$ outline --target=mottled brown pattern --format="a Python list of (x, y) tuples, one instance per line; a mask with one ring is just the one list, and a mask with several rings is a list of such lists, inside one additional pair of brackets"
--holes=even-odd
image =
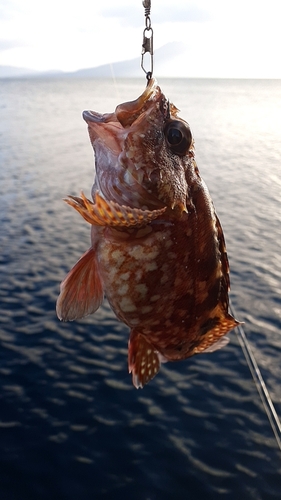
[[(72, 319), (93, 312), (100, 306), (101, 294), (105, 293), (117, 317), (130, 327), (129, 356), (129, 369), (133, 375), (133, 382), (136, 387), (141, 387), (157, 374), (163, 360), (180, 360), (204, 351), (239, 323), (228, 313), (229, 269), (223, 233), (207, 188), (200, 176), (194, 157), (194, 145), (188, 124), (178, 116), (178, 109), (168, 102), (155, 81), (151, 80), (142, 95), (135, 101), (119, 105), (114, 113), (102, 115), (94, 112), (85, 112), (84, 116), (89, 126), (90, 138), (95, 151), (96, 179), (92, 191), (94, 204), (85, 198), (73, 197), (67, 200), (92, 226), (92, 247), (69, 274), (62, 285), (57, 307), (58, 314), (61, 319)], [(93, 262), (89, 273), (90, 258)]]

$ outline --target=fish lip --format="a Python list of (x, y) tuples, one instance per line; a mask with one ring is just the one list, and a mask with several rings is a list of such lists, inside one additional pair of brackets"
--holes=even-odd
[(101, 114), (99, 118), (97, 115), (98, 114), (94, 112), (89, 110), (84, 110), (82, 114), (83, 119), (88, 123), (89, 121), (92, 122), (100, 121), (101, 116)]
[(149, 112), (149, 108), (155, 105), (157, 101), (161, 101), (162, 93), (158, 85), (156, 80), (152, 78), (149, 81), (145, 89), (141, 95), (136, 99), (132, 101), (128, 101), (120, 104), (116, 107), (115, 111), (115, 115), (123, 127), (126, 128), (130, 127), (140, 116)]
[(122, 128), (121, 124), (117, 120), (115, 113), (111, 113), (101, 114), (97, 112), (89, 110), (85, 110), (82, 114), (83, 118), (88, 125), (88, 129), (90, 137), (90, 139), (96, 154), (98, 148), (100, 152), (102, 148), (104, 151), (109, 150), (117, 156), (119, 155), (122, 149), (122, 134), (120, 135)]
[(94, 123), (102, 123), (112, 121), (116, 121), (116, 119), (114, 119), (114, 113), (102, 114), (99, 113), (94, 111), (89, 110), (85, 110), (82, 114), (84, 120), (89, 124), (89, 122)]

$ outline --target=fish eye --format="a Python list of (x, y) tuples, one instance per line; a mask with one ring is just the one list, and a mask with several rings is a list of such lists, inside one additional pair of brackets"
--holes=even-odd
[(192, 138), (191, 132), (188, 125), (178, 120), (172, 120), (167, 123), (164, 129), (164, 134), (168, 145), (171, 150), (177, 155), (182, 156), (186, 154), (191, 146)]

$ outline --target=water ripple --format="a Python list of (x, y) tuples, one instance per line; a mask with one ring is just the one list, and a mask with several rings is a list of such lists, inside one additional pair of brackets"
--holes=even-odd
[[(81, 188), (89, 195), (93, 175), (92, 156), (85, 126), (80, 117), (82, 108), (115, 109), (114, 98), (109, 95), (100, 103), (100, 92), (112, 88), (108, 82), (46, 80), (4, 81), (0, 91), (0, 103), (5, 99), (4, 120), (0, 124), (0, 209), (1, 228), (0, 349), (1, 449), (0, 495), (3, 500), (100, 499), (133, 498), (137, 500), (217, 498), (255, 500), (280, 499), (280, 460), (275, 441), (234, 332), (226, 348), (211, 355), (202, 355), (183, 362), (165, 364), (156, 378), (142, 391), (133, 389), (127, 366), (128, 329), (116, 320), (106, 302), (93, 317), (67, 324), (59, 322), (54, 311), (60, 280), (90, 244), (89, 229), (61, 200), (66, 194), (78, 194)], [(280, 102), (280, 84), (238, 82), (188, 81), (164, 81), (163, 86), (193, 126), (199, 167), (210, 189), (225, 231), (232, 273), (232, 302), (239, 313), (277, 410), (281, 415), (281, 343), (280, 339), (281, 317), (280, 284), (281, 275), (280, 240), (280, 157), (279, 138), (269, 119), (269, 109), (278, 124), (280, 104), (274, 107), (272, 102)], [(120, 95), (134, 98), (142, 87), (139, 82), (120, 82)], [(18, 120), (26, 124), (18, 135)]]

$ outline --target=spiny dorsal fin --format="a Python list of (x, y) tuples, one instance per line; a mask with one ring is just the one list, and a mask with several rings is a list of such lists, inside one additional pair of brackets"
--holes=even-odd
[(129, 227), (146, 224), (157, 218), (165, 212), (166, 207), (156, 210), (143, 210), (129, 207), (110, 201), (106, 201), (97, 191), (95, 198), (95, 204), (86, 198), (83, 192), (82, 192), (80, 197), (69, 196), (63, 200), (77, 210), (87, 222), (93, 225), (116, 227)]

